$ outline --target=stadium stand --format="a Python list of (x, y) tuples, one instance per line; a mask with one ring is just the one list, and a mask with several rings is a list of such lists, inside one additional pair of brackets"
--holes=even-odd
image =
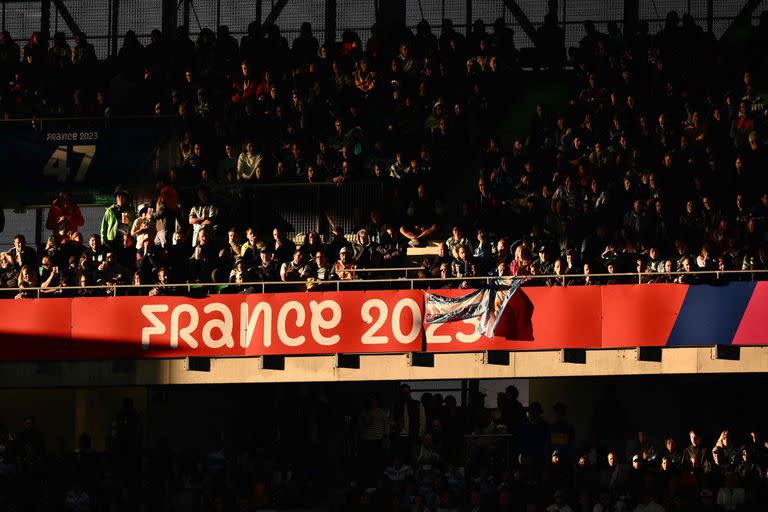
[[(225, 31), (203, 30), (195, 43), (180, 31), (172, 42), (156, 29), (146, 47), (129, 30), (115, 59), (100, 61), (82, 33), (71, 44), (57, 33), (46, 50), (35, 33), (22, 48), (4, 35), (4, 87), (2, 107), (5, 117), (53, 114), (106, 117), (122, 114), (172, 114), (178, 166), (158, 172), (156, 182), (117, 192), (98, 233), (78, 233), (82, 220), (76, 204), (63, 191), (53, 202), (46, 224), (52, 235), (37, 257), (20, 236), (2, 258), (3, 285), (46, 288), (46, 294), (75, 294), (79, 284), (292, 281), (362, 278), (350, 268), (404, 268), (409, 247), (431, 246), (419, 276), (554, 275), (546, 284), (563, 285), (623, 282), (627, 277), (569, 278), (569, 274), (640, 273), (640, 282), (695, 282), (728, 279), (723, 275), (697, 275), (697, 270), (765, 270), (768, 191), (761, 172), (765, 165), (765, 97), (761, 92), (767, 19), (764, 15), (744, 48), (704, 32), (690, 17), (670, 12), (664, 27), (654, 36), (642, 21), (634, 34), (598, 32), (590, 22), (578, 47), (570, 49), (573, 71), (565, 70), (566, 52), (561, 30), (552, 18), (537, 31), (537, 62), (548, 81), (567, 84), (567, 104), (558, 112), (536, 103), (523, 136), (507, 137), (506, 113), (519, 107), (519, 92), (531, 73), (521, 70), (521, 56), (504, 26), (476, 23), (467, 37), (453, 30), (449, 20), (435, 33), (426, 21), (414, 33), (374, 33), (365, 43), (350, 30), (339, 43), (320, 45), (308, 23), (290, 45), (275, 24), (237, 40)], [(285, 237), (286, 226), (248, 186), (260, 183), (333, 183), (342, 195), (357, 182), (377, 183), (384, 195), (359, 214), (352, 234), (335, 224), (331, 207), (324, 212), (328, 234), (306, 233)]]
[[(615, 22), (585, 23), (578, 46), (570, 48), (555, 14), (535, 28), (535, 50), (521, 51), (504, 19), (487, 27), (480, 19), (463, 35), (446, 18), (437, 29), (423, 19), (414, 30), (372, 27), (364, 42), (355, 30), (342, 30), (341, 41), (321, 44), (308, 21), (290, 42), (275, 24), (252, 23), (239, 41), (223, 26), (202, 29), (194, 42), (184, 25), (171, 37), (156, 29), (145, 44), (129, 29), (116, 55), (101, 60), (83, 32), (69, 40), (59, 31), (47, 42), (35, 31), (23, 45), (0, 32), (0, 111), (9, 122), (59, 116), (84, 127), (115, 127), (132, 115), (169, 123), (172, 166), (141, 177), (110, 176), (113, 193), (95, 232), (81, 232), (87, 221), (70, 188), (60, 187), (45, 216), (46, 243), (38, 246), (19, 233), (0, 258), (2, 298), (200, 295), (331, 289), (348, 280), (359, 290), (405, 287), (403, 277), (417, 278), (417, 288), (465, 288), (496, 275), (527, 278), (526, 286), (566, 287), (636, 283), (720, 284), (761, 279), (768, 267), (767, 100), (765, 94), (768, 12), (753, 26), (744, 19), (718, 39), (689, 16), (670, 11), (657, 34), (642, 20), (627, 34)], [(221, 424), (183, 450), (161, 435), (149, 444), (133, 401), (125, 399), (98, 451), (89, 433), (79, 433), (77, 449), (48, 445), (33, 415), (25, 418), (23, 431), (0, 427), (0, 509), (86, 511), (274, 510), (555, 512), (760, 510), (768, 500), (768, 447), (758, 427), (742, 425), (751, 405), (756, 422), (765, 419), (757, 378), (736, 398), (747, 412), (707, 403), (706, 437), (695, 425), (686, 435), (623, 423), (622, 402), (610, 394), (594, 407), (591, 440), (580, 444), (564, 403), (522, 405), (514, 385), (497, 395), (495, 407), (477, 390), (461, 405), (453, 395), (423, 393), (417, 401), (406, 383), (386, 398), (372, 392), (361, 404), (347, 402), (343, 393), (307, 395), (293, 387), (280, 401), (237, 404), (252, 432)], [(316, 228), (306, 232), (277, 211), (283, 198), (269, 197), (274, 185), (313, 214)], [(562, 88), (562, 101), (530, 101), (531, 84)], [(344, 200), (357, 211), (341, 220), (333, 207)], [(738, 417), (739, 429), (722, 429)]]

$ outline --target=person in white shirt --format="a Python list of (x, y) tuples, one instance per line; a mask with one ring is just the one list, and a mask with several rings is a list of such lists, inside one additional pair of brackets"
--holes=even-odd
[(237, 177), (238, 181), (252, 181), (256, 173), (257, 167), (261, 167), (263, 160), (263, 154), (255, 152), (253, 142), (247, 141), (245, 147), (245, 151), (239, 155), (237, 166)]

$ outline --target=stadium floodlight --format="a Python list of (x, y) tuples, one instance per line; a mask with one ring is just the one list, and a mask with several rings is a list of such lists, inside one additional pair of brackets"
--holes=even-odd
[(489, 350), (484, 353), (483, 362), (486, 364), (491, 365), (508, 366), (510, 363), (510, 351)]
[(335, 368), (358, 369), (360, 368), (360, 356), (357, 354), (336, 354), (335, 363)]
[(740, 347), (736, 345), (715, 345), (712, 349), (712, 359), (719, 360), (723, 360), (740, 361)]
[(560, 350), (560, 362), (563, 363), (582, 364), (586, 364), (586, 349), (579, 349), (567, 348)]
[(636, 347), (636, 358), (638, 361), (655, 362), (662, 362), (662, 347)]
[(207, 357), (186, 357), (185, 360), (185, 371), (210, 372), (211, 368), (211, 359)]
[(422, 352), (412, 352), (407, 354), (406, 353), (407, 363), (408, 366), (417, 367), (434, 367), (434, 354), (430, 353)]
[(276, 355), (264, 355), (259, 358), (259, 368), (266, 370), (285, 370), (285, 357)]

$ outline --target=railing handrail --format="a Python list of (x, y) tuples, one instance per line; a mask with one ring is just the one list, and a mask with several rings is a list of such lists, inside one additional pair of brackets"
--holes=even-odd
[[(639, 278), (656, 276), (705, 275), (725, 274), (730, 275), (755, 274), (768, 274), (768, 269), (756, 269), (754, 270), (720, 270), (684, 271), (633, 273), (605, 273), (515, 276), (438, 277), (415, 278), (403, 277), (368, 279), (336, 280), (314, 280), (318, 284), (336, 285), (337, 291), (340, 285), (344, 283), (370, 284), (391, 283), (410, 283), (412, 290), (414, 283), (432, 282), (475, 282), (480, 281), (488, 283), (492, 280), (501, 277), (508, 279), (522, 279), (526, 281), (554, 279), (607, 278), (626, 277)], [(265, 287), (284, 286), (293, 286), (310, 283), (309, 279), (294, 281), (252, 281), (240, 283), (220, 282), (196, 283), (140, 284), (115, 284), (79, 285), (64, 287), (60, 286), (44, 287), (16, 287), (0, 288), (0, 292), (5, 291), (18, 291), (44, 293), (50, 293), (61, 289), (74, 290), (132, 289), (185, 288), (224, 287), (228, 286), (237, 287), (262, 287), (262, 294)], [(367, 272), (421, 271), (424, 267), (402, 267), (398, 268), (354, 269), (343, 270), (350, 273), (354, 271)], [(637, 284), (653, 284), (640, 282)]]
[(82, 116), (78, 117), (66, 116), (59, 117), (48, 115), (39, 117), (9, 118), (8, 119), (0, 118), (0, 124), (23, 123), (58, 121), (108, 121), (131, 120), (159, 119), (170, 120), (180, 117), (176, 114), (123, 114), (125, 115), (95, 116)]

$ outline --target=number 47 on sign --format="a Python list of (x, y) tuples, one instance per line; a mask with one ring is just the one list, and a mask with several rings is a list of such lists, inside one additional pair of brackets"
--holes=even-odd
[[(75, 172), (74, 182), (83, 182), (91, 165), (96, 149), (96, 145), (75, 145), (73, 146), (58, 146), (55, 150), (43, 169), (43, 176), (55, 176), (60, 183), (64, 183), (71, 172)], [(81, 155), (82, 159), (72, 159), (72, 155)]]

